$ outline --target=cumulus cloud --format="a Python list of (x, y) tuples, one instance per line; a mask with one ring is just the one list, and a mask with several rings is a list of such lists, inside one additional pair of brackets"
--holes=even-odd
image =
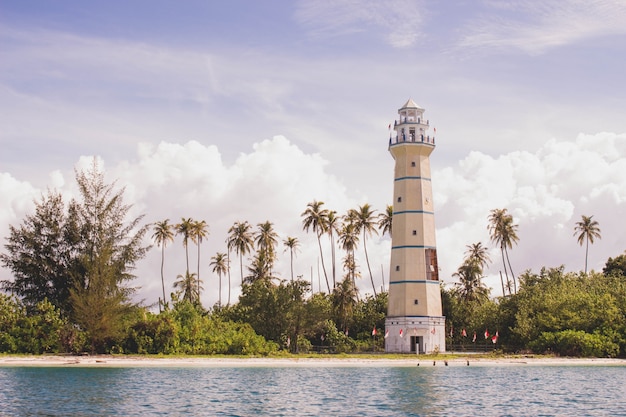
[[(515, 272), (565, 264), (568, 270), (581, 270), (584, 260), (584, 251), (572, 236), (574, 225), (582, 214), (594, 216), (600, 223), (602, 237), (590, 250), (590, 266), (599, 270), (608, 257), (621, 254), (626, 247), (621, 213), (626, 211), (626, 134), (599, 133), (594, 135), (581, 134), (573, 141), (551, 140), (535, 152), (513, 152), (495, 157), (474, 151), (456, 164), (433, 172), (439, 261), (442, 279), (449, 283), (461, 262), (467, 245), (480, 241), (491, 248), (492, 263), (486, 282), (498, 295), (501, 291), (498, 274), (501, 262), (499, 252), (489, 241), (487, 222), (489, 210), (506, 207), (519, 225), (519, 242), (510, 253)], [(302, 230), (301, 215), (309, 201), (318, 200), (340, 215), (368, 201), (331, 173), (333, 167), (320, 155), (303, 151), (282, 135), (256, 143), (249, 152), (240, 154), (232, 163), (224, 163), (217, 147), (192, 141), (181, 143), (162, 142), (157, 145), (141, 144), (134, 158), (111, 163), (99, 160), (109, 180), (116, 180), (116, 186), (125, 187), (126, 202), (134, 204), (133, 215), (146, 214), (145, 222), (153, 222), (169, 218), (173, 224), (185, 217), (208, 221), (210, 234), (202, 245), (200, 275), (204, 282), (204, 304), (211, 307), (217, 300), (217, 276), (209, 270), (210, 257), (226, 250), (227, 229), (236, 221), (249, 221), (253, 226), (269, 220), (273, 223), (281, 241), (290, 236), (300, 239), (301, 248), (294, 261), (295, 274), (314, 281), (314, 290), (326, 288), (321, 271), (316, 236)], [(0, 176), (0, 190), (5, 197), (0, 204), (0, 232), (6, 237), (9, 224), (16, 225), (32, 210), (32, 202), (42, 191), (4, 172)], [(160, 250), (154, 248), (136, 270), (141, 298), (154, 303), (160, 293)], [(368, 249), (375, 285), (380, 288), (388, 275), (390, 245), (389, 236), (372, 236), (368, 241)], [(166, 283), (170, 288), (177, 275), (185, 271), (185, 253), (178, 237), (165, 251)], [(51, 183), (69, 197), (75, 194), (71, 170), (52, 172)], [(362, 248), (357, 255), (362, 277), (358, 284), (362, 293), (373, 293)], [(276, 273), (289, 280), (289, 255), (280, 244)], [(236, 300), (240, 276), (238, 259), (232, 254), (232, 301)], [(324, 257), (330, 274), (330, 254), (328, 240), (323, 236)], [(76, 164), (78, 169), (90, 167), (93, 157), (82, 157)], [(189, 247), (191, 269), (196, 269), (196, 247)], [(226, 300), (227, 292), (224, 280), (222, 299)], [(336, 269), (341, 278), (341, 264), (338, 260)], [(385, 207), (373, 207), (380, 212)]]

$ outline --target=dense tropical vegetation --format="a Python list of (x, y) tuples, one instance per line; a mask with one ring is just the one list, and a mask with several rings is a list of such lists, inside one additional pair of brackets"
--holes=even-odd
[[(319, 201), (308, 203), (301, 216), (303, 230), (316, 236), (327, 292), (312, 293), (310, 283), (294, 275), (294, 262), (300, 246), (299, 238), (288, 236), (281, 240), (270, 220), (256, 225), (237, 220), (229, 230), (222, 251), (201, 259), (203, 239), (210, 233), (207, 222), (184, 217), (176, 224), (167, 219), (143, 226), (141, 217), (129, 218), (130, 206), (123, 203), (123, 192), (106, 183), (96, 163), (87, 172), (75, 172), (81, 198), (65, 202), (60, 194), (50, 191), (35, 203), (34, 213), (25, 217), (19, 226), (11, 226), (0, 261), (14, 275), (0, 283), (6, 294), (0, 294), (0, 352), (17, 353), (63, 352), (268, 355), (277, 352), (383, 352), (387, 294), (383, 286), (379, 291), (374, 285), (366, 244), (368, 236), (392, 233), (393, 208), (389, 206), (379, 214), (367, 203), (340, 216)], [(502, 256), (502, 296), (493, 298), (483, 282), (485, 268), (491, 263), (489, 249), (480, 242), (467, 245), (464, 260), (452, 276), (456, 284), (440, 287), (446, 321), (448, 350), (492, 349), (584, 356), (626, 356), (626, 253), (608, 259), (602, 272), (587, 272), (587, 246), (584, 272), (565, 272), (563, 266), (514, 275), (508, 252), (518, 240), (517, 227), (507, 209), (495, 209), (487, 219), (491, 240)], [(148, 232), (161, 254), (160, 275), (154, 274), (161, 287), (158, 313), (134, 300), (133, 269), (150, 248), (143, 243)], [(168, 286), (163, 273), (166, 246), (180, 237), (185, 253), (185, 270)], [(212, 308), (200, 303), (204, 288), (200, 273), (201, 262), (206, 262), (218, 279), (218, 300)], [(598, 223), (585, 215), (573, 228), (580, 244), (601, 238)], [(357, 255), (362, 251), (374, 295), (361, 296), (356, 285), (362, 274)], [(290, 275), (287, 279), (279, 279), (274, 272), (280, 242), (289, 257)], [(241, 293), (237, 301), (231, 302), (231, 255), (238, 257)], [(189, 263), (189, 244), (195, 245), (198, 263), (194, 272)], [(222, 280), (227, 279), (228, 298), (222, 302)], [(330, 246), (330, 265), (324, 259), (323, 243)], [(335, 256), (343, 256), (338, 268)]]

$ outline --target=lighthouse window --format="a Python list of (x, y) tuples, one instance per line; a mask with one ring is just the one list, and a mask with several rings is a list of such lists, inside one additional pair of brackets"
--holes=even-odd
[(415, 230), (413, 230), (412, 233), (414, 236), (417, 235), (417, 231)]
[(400, 267), (398, 264), (396, 267), (396, 271), (400, 271)]
[(418, 299), (415, 299), (414, 302), (415, 305), (418, 305)]
[(397, 202), (402, 202), (402, 197), (398, 197), (397, 200)]
[(416, 165), (415, 161), (412, 161), (411, 163), (411, 167), (415, 167)]

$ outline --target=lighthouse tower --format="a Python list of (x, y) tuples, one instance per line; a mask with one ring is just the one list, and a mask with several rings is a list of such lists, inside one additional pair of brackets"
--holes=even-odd
[(410, 99), (398, 110), (399, 118), (394, 124), (394, 131), (389, 140), (389, 150), (395, 160), (392, 229), (392, 244), (387, 315), (385, 325), (386, 329), (385, 350), (391, 353), (429, 353), (445, 351), (445, 318), (442, 314), (442, 308), (436, 249), (434, 210), (429, 156), (435, 148), (435, 137), (427, 134), (429, 123), (423, 116), (425, 110)]

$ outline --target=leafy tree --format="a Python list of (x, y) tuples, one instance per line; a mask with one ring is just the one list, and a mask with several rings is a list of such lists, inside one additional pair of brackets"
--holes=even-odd
[(222, 275), (226, 273), (230, 267), (227, 259), (227, 255), (223, 253), (218, 253), (211, 258), (210, 266), (213, 266), (212, 271), (213, 272), (218, 274), (219, 284), (218, 289), (219, 287), (219, 291), (218, 304), (221, 309), (222, 303), (221, 297), (222, 291)]
[(614, 258), (609, 258), (605, 265), (603, 269), (603, 274), (606, 276), (614, 275), (620, 277), (626, 277), (626, 251), (625, 253)]
[(326, 282), (329, 295), (331, 292), (331, 288), (329, 282), (328, 276), (326, 271), (321, 243), (321, 236), (325, 233), (327, 233), (327, 227), (329, 210), (322, 208), (324, 202), (314, 200), (314, 201), (307, 204), (307, 208), (301, 215), (303, 218), (303, 228), (307, 233), (310, 229), (315, 233), (317, 237), (322, 267)]
[(287, 237), (283, 242), (283, 243), (289, 251), (290, 253), (290, 261), (291, 281), (293, 281), (294, 280), (293, 261), (294, 256), (296, 252), (297, 252), (300, 245), (299, 240), (295, 237)]
[(106, 184), (95, 160), (90, 171), (77, 172), (76, 177), (82, 200), (71, 200), (69, 207), (69, 221), (78, 231), (79, 241), (77, 261), (79, 274), (75, 275), (70, 295), (73, 312), (73, 318), (89, 336), (92, 349), (99, 351), (106, 348), (106, 344), (118, 335), (119, 326), (126, 311), (133, 306), (130, 299), (136, 289), (126, 286), (134, 277), (131, 272), (138, 260), (142, 259), (149, 248), (142, 245), (143, 238), (148, 229), (148, 225), (140, 226), (142, 216), (125, 221), (131, 206), (123, 204), (123, 191), (114, 191), (113, 184)]
[(587, 269), (588, 253), (589, 243), (594, 243), (594, 239), (601, 239), (601, 231), (599, 227), (599, 223), (597, 221), (593, 220), (593, 216), (588, 216), (582, 215), (582, 220), (576, 223), (574, 237), (578, 233), (577, 239), (578, 243), (582, 246), (584, 242), (586, 243), (585, 256), (585, 273), (587, 273)]
[(363, 245), (367, 264), (374, 295), (375, 297), (377, 294), (369, 261), (367, 249), (366, 239), (368, 235), (376, 234), (377, 232), (375, 227), (374, 214), (375, 210), (372, 210), (370, 205), (366, 203), (355, 210), (351, 210), (351, 214), (349, 216), (353, 221), (358, 231), (363, 233)]
[(241, 282), (243, 284), (244, 277), (243, 276), (243, 256), (249, 253), (253, 247), (253, 239), (251, 231), (251, 225), (246, 221), (242, 222), (236, 222), (228, 231), (229, 235), (227, 241), (228, 250), (234, 249), (239, 256), (240, 260)]
[(165, 294), (164, 275), (164, 251), (166, 246), (168, 242), (173, 242), (174, 238), (174, 234), (172, 230), (172, 225), (169, 224), (169, 219), (157, 222), (153, 225), (153, 229), (154, 233), (152, 237), (157, 245), (157, 246), (161, 246), (162, 252), (161, 270), (161, 274), (163, 297), (163, 305), (166, 310), (167, 307), (167, 299)]
[[(507, 211), (507, 209), (495, 209), (490, 212), (488, 229), (489, 229), (491, 240), (499, 245), (502, 256), (503, 265), (507, 282), (507, 287), (509, 282), (508, 271), (510, 271), (512, 278), (515, 293), (517, 293), (517, 288), (516, 279), (511, 266), (507, 250), (512, 248), (513, 243), (516, 243), (519, 239), (517, 235), (517, 225), (513, 223), (513, 217)], [(510, 287), (509, 289), (509, 294), (511, 294)]]
[(79, 238), (69, 222), (62, 197), (58, 192), (50, 191), (35, 204), (35, 214), (27, 215), (19, 227), (9, 226), (10, 233), (5, 246), (7, 253), (0, 254), (0, 262), (12, 272), (13, 279), (0, 281), (2, 289), (18, 296), (28, 308), (33, 309), (38, 303), (47, 299), (65, 315), (69, 315), (71, 311), (69, 300), (69, 294), (73, 284), (72, 278), (74, 274), (79, 243)]
[(354, 309), (357, 303), (356, 298), (356, 288), (352, 285), (352, 281), (350, 279), (346, 278), (335, 288), (332, 294), (332, 298), (336, 320), (339, 328), (348, 333), (350, 327)]

